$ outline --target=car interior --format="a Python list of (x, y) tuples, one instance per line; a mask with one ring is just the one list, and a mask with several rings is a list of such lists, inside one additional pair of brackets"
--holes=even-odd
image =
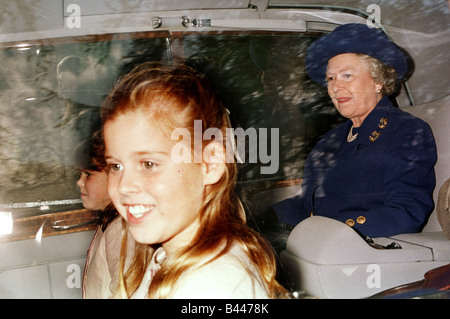
[[(449, 209), (450, 147), (448, 140), (450, 133), (449, 49), (450, 45), (449, 6), (447, 1), (406, 0), (394, 1), (347, 0), (343, 1), (307, 0), (232, 0), (228, 1), (184, 0), (133, 1), (115, 0), (44, 0), (40, 1), (22, 0), (2, 4), (0, 14), (0, 199), (0, 298), (77, 299), (82, 297), (81, 287), (87, 252), (100, 218), (99, 212), (84, 210), (77, 187), (78, 171), (74, 168), (73, 149), (100, 127), (99, 111), (103, 100), (120, 76), (141, 62), (156, 61), (168, 64), (186, 64), (206, 74), (216, 88), (229, 111), (233, 127), (256, 133), (257, 140), (279, 138), (277, 159), (269, 156), (277, 151), (269, 148), (266, 155), (270, 159), (262, 161), (253, 142), (239, 150), (240, 163), (237, 190), (246, 210), (248, 223), (259, 231), (256, 220), (269, 205), (301, 193), (304, 161), (322, 135), (345, 120), (337, 113), (325, 89), (314, 83), (305, 73), (305, 52), (314, 40), (345, 23), (374, 23), (410, 55), (410, 72), (394, 102), (398, 107), (426, 121), (431, 127), (437, 144), (436, 185), (433, 195), (435, 208), (422, 232), (385, 237), (365, 239), (345, 224), (325, 217), (312, 216), (291, 229), (278, 224), (277, 231), (262, 232), (277, 253), (281, 283), (298, 298), (341, 299), (381, 298), (397, 293), (396, 289), (422, 280), (427, 272), (450, 263), (450, 213)], [(265, 174), (263, 170), (274, 162), (278, 165), (275, 173)], [(435, 291), (426, 298), (440, 297)]]

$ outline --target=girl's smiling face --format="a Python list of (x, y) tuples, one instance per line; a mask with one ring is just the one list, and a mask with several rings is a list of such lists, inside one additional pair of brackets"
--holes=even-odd
[(147, 116), (142, 112), (137, 111), (120, 114), (106, 122), (103, 129), (106, 149), (105, 154), (109, 176), (108, 191), (113, 203), (120, 214), (128, 223), (131, 232), (136, 241), (146, 244), (162, 243), (167, 253), (172, 249), (176, 249), (187, 244), (194, 236), (198, 228), (199, 211), (202, 205), (205, 187), (203, 177), (204, 165), (193, 163), (176, 163), (172, 160), (171, 151), (175, 143), (156, 120)]

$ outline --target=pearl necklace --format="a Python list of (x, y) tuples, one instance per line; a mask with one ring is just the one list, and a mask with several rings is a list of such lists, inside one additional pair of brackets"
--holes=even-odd
[(358, 134), (359, 133), (353, 134), (353, 124), (352, 126), (347, 137), (347, 142), (349, 142), (349, 143), (354, 141), (357, 138)]

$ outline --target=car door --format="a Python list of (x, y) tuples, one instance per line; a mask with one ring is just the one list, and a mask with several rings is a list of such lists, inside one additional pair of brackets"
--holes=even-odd
[[(15, 219), (14, 226), (27, 226), (27, 239), (16, 237), (3, 238), (0, 244), (0, 253), (2, 257), (0, 261), (0, 298), (62, 298), (66, 299), (81, 298), (81, 286), (87, 251), (94, 232), (93, 227), (80, 227), (74, 232), (62, 231), (62, 234), (49, 235), (44, 233), (57, 219), (62, 215), (54, 214), (58, 216), (43, 215), (38, 218), (31, 218)], [(82, 210), (77, 215), (83, 215), (87, 212)]]

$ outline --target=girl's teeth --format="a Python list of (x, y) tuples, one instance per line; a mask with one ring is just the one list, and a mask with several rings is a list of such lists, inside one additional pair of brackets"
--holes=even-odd
[(130, 215), (131, 213), (134, 217), (138, 218), (142, 217), (145, 213), (149, 211), (149, 209), (142, 205), (138, 205), (134, 206), (130, 206), (129, 209)]

